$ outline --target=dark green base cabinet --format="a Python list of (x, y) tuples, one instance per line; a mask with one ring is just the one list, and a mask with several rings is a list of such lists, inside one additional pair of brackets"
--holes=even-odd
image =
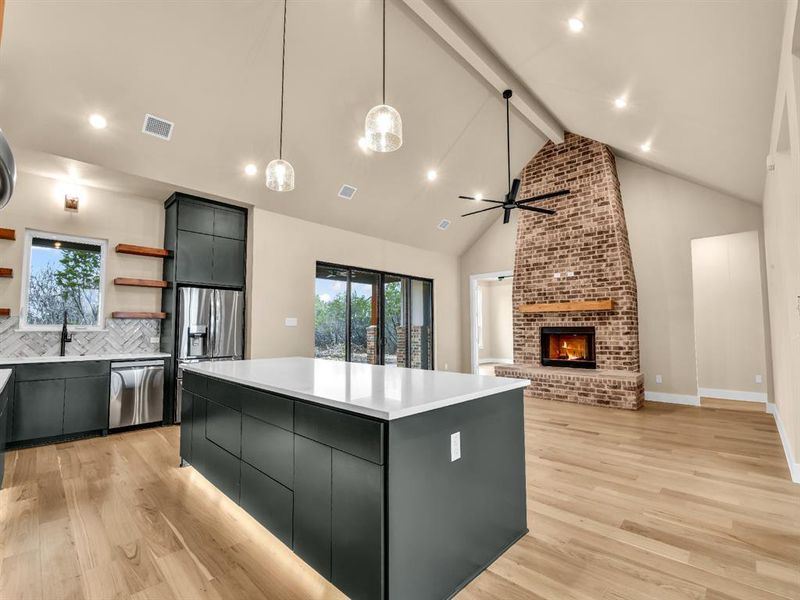
[(39, 363), (23, 364), (14, 367), (14, 383), (9, 392), (9, 442), (18, 445), (38, 443), (65, 436), (73, 436), (91, 432), (108, 431), (108, 408), (110, 363), (106, 361), (84, 361), (80, 362)]
[(0, 387), (0, 487), (2, 487), (4, 476), (4, 458), (9, 426), (10, 402), (11, 393), (14, 383), (12, 374), (4, 386)]
[[(383, 421), (333, 409), (185, 371), (180, 445), (182, 461), (189, 463), (352, 600), (438, 600), (452, 596), (527, 531), (522, 390), (515, 390), (396, 420)], [(450, 461), (450, 433), (461, 431), (462, 458)]]

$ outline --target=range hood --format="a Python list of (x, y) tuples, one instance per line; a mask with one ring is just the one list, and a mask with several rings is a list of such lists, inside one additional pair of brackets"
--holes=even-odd
[(14, 158), (10, 147), (1, 129), (0, 131), (0, 209), (2, 209), (9, 201), (13, 193), (16, 180), (16, 170)]

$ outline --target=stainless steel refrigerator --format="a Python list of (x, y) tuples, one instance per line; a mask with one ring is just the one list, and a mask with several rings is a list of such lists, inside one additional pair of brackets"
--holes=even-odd
[(182, 383), (182, 366), (190, 362), (225, 360), (239, 360), (243, 358), (244, 342), (244, 293), (239, 291), (192, 287), (180, 287), (178, 303), (177, 356), (176, 422), (180, 422), (181, 417)]

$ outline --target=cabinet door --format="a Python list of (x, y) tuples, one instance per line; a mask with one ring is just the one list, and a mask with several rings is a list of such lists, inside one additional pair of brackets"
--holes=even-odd
[(181, 413), (180, 436), (180, 457), (184, 460), (192, 464), (192, 444), (193, 414), (194, 394), (184, 389), (181, 391)]
[(214, 207), (189, 200), (180, 200), (178, 210), (178, 228), (182, 230), (194, 232), (198, 233), (213, 234), (214, 230)]
[(241, 434), (242, 422), (241, 413), (221, 404), (208, 400), (206, 404), (206, 438), (237, 457), (241, 457)]
[(193, 395), (192, 433), (191, 437), (192, 441), (192, 459), (191, 463), (198, 471), (203, 472), (206, 464), (206, 446), (213, 444), (205, 438), (206, 406), (207, 402), (205, 398), (197, 395)]
[(234, 286), (244, 286), (245, 274), (245, 247), (243, 241), (219, 237), (214, 237), (214, 252), (213, 279), (214, 283), (221, 285)]
[(330, 579), (331, 569), (331, 448), (299, 436), (295, 436), (294, 510), (293, 529), (293, 551), (325, 578)]
[(246, 463), (241, 462), (241, 491), (240, 504), (244, 510), (265, 527), (286, 545), (291, 547), (292, 541), (292, 515), (293, 497), (291, 491), (272, 479)]
[(1, 487), (4, 475), (4, 454), (6, 442), (6, 437), (8, 417), (10, 409), (10, 395), (8, 391), (8, 386), (0, 392), (0, 485)]
[(216, 208), (214, 210), (214, 235), (229, 238), (241, 240), (245, 240), (245, 213), (241, 211)]
[(353, 600), (381, 598), (383, 593), (383, 468), (370, 462), (333, 449), (332, 454), (332, 517), (331, 582)]
[(177, 266), (177, 280), (182, 282), (201, 283), (213, 283), (213, 264), (214, 236), (190, 232), (178, 231)]
[(66, 379), (65, 384), (63, 431), (66, 434), (108, 429), (109, 383), (109, 378), (105, 376), (81, 378)]
[(292, 489), (293, 485), (294, 451), (294, 435), (290, 432), (243, 414), (242, 421), (242, 459), (285, 486)]
[(29, 440), (60, 435), (63, 431), (63, 414), (65, 383), (65, 379), (17, 382), (15, 386), (15, 394), (12, 417), (13, 421), (11, 441)]

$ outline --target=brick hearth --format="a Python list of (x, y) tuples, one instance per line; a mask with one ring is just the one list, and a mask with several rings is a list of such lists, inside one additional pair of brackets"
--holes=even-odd
[[(530, 378), (533, 384), (525, 392), (533, 397), (638, 410), (643, 405), (643, 377), (639, 371), (639, 347), (636, 285), (614, 156), (606, 145), (574, 134), (567, 134), (564, 144), (547, 143), (523, 170), (519, 199), (565, 188), (570, 189), (570, 195), (541, 202), (535, 205), (558, 210), (553, 217), (519, 210), (513, 286), (514, 324), (514, 365), (495, 368), (497, 375)], [(588, 370), (541, 366), (540, 327), (591, 326), (595, 328), (597, 370)], [(520, 313), (516, 308), (524, 304), (587, 301), (613, 299), (613, 311)]]

